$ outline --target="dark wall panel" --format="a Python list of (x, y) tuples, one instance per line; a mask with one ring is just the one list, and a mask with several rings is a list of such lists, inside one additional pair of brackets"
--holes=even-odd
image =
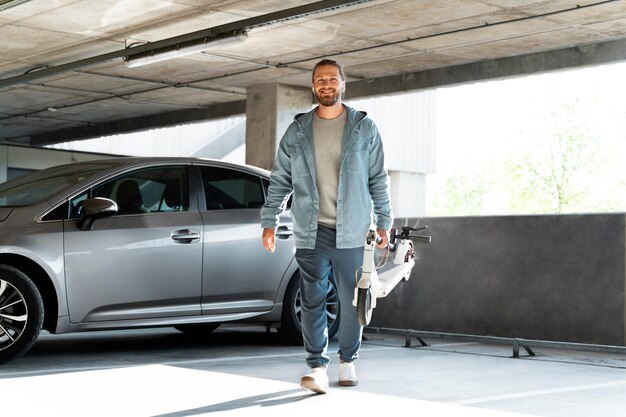
[[(418, 258), (409, 281), (400, 283), (389, 296), (380, 300), (374, 312), (371, 326), (429, 331), (587, 343), (624, 345), (625, 227), (623, 214), (600, 215), (518, 216), (420, 219), (420, 225), (428, 225), (432, 244), (416, 244)], [(398, 219), (397, 224), (415, 224), (417, 219)]]

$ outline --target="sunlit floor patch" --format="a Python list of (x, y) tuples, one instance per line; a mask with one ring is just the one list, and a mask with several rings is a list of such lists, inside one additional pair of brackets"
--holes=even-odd
[(303, 390), (295, 383), (227, 374), (166, 365), (149, 365), (131, 367), (5, 379), (0, 380), (0, 392), (3, 392), (2, 415), (50, 416), (87, 416), (128, 417), (157, 416), (161, 417), (188, 416), (274, 416), (278, 415), (317, 416), (325, 411), (334, 414), (368, 415), (388, 413), (392, 410), (402, 410), (413, 415), (469, 417), (523, 416), (519, 414), (353, 391), (333, 385), (327, 395), (316, 395)]

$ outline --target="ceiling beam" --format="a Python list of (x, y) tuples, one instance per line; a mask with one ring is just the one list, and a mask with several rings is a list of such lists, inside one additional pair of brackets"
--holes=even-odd
[(626, 61), (626, 39), (619, 40), (549, 51), (470, 63), (437, 69), (378, 78), (370, 80), (360, 80), (349, 83), (346, 89), (346, 98), (370, 97), (379, 95), (406, 92), (430, 88), (454, 85), (554, 71), (586, 66), (590, 66), (617, 62)]
[(216, 104), (204, 108), (180, 110), (133, 118), (123, 119), (117, 121), (98, 124), (90, 126), (81, 126), (30, 136), (30, 146), (42, 146), (71, 141), (88, 139), (117, 134), (138, 132), (156, 128), (169, 127), (186, 123), (199, 122), (245, 114), (246, 100)]
[[(349, 82), (346, 89), (346, 99), (362, 98), (380, 95), (416, 91), (425, 89), (540, 73), (584, 66), (590, 66), (622, 61), (626, 61), (626, 38), (613, 41), (544, 52), (484, 61), (432, 70), (409, 73), (374, 79)], [(83, 126), (55, 131), (45, 134), (30, 136), (30, 146), (42, 146), (57, 143), (123, 133), (129, 133), (154, 128), (174, 126), (185, 123), (200, 122), (232, 116), (245, 114), (245, 99), (231, 103), (217, 104), (202, 109), (182, 110), (100, 124), (93, 126)]]
[(63, 73), (113, 61), (136, 55), (148, 53), (186, 43), (217, 38), (242, 30), (246, 31), (261, 27), (318, 14), (369, 2), (374, 0), (325, 0), (312, 3), (237, 21), (161, 40), (127, 48), (55, 66), (48, 67), (16, 76), (0, 80), (0, 90), (14, 85), (21, 84)]

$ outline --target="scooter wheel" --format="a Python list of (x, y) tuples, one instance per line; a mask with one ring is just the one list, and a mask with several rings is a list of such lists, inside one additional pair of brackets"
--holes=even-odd
[(358, 288), (357, 299), (357, 318), (360, 325), (364, 327), (370, 324), (373, 310), (371, 306), (372, 305), (371, 300), (372, 295), (371, 292), (371, 288), (368, 287), (367, 289), (362, 288)]

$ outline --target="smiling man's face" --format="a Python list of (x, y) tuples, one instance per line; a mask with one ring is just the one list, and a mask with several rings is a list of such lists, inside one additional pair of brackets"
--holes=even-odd
[(333, 65), (322, 65), (317, 68), (313, 76), (313, 91), (320, 105), (330, 107), (334, 106), (337, 102), (341, 103), (341, 99), (345, 89), (345, 82), (342, 78), (339, 69)]

